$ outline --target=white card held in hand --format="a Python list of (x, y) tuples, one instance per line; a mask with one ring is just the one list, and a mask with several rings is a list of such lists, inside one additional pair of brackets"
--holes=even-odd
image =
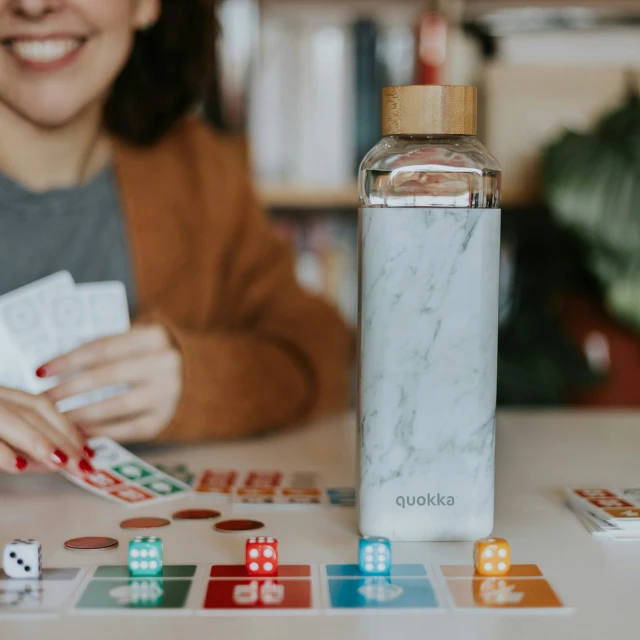
[(18, 351), (24, 357), (27, 366), (34, 370), (43, 363), (58, 355), (56, 351), (55, 338), (48, 323), (46, 309), (46, 299), (51, 295), (63, 294), (74, 290), (74, 280), (68, 272), (60, 272), (53, 275), (15, 290), (0, 297), (0, 320), (7, 334)]

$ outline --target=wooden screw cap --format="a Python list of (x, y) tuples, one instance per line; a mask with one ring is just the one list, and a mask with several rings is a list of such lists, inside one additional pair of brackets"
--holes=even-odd
[(432, 134), (455, 135), (477, 135), (477, 88), (468, 86), (415, 85), (417, 86), (394, 86), (383, 89), (382, 135), (419, 135)]

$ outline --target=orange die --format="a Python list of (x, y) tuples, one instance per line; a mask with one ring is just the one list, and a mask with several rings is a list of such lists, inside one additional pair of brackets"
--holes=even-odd
[(476, 541), (474, 547), (474, 563), (477, 574), (488, 576), (503, 576), (509, 573), (511, 562), (511, 556), (509, 544), (505, 539), (497, 538), (484, 538)]

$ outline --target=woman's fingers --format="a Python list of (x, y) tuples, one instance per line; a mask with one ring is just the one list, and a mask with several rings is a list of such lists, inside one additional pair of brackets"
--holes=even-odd
[(62, 434), (66, 440), (71, 441), (69, 447), (73, 446), (82, 449), (86, 444), (86, 439), (79, 429), (65, 417), (57, 411), (53, 402), (43, 395), (38, 396), (20, 391), (0, 387), (0, 405), (5, 404), (22, 407), (26, 410), (39, 413), (42, 417)]
[(28, 468), (28, 462), (26, 458), (4, 443), (0, 442), (0, 471), (12, 474), (20, 474)]
[[(0, 405), (0, 441), (11, 449), (24, 452), (24, 456), (34, 460), (52, 471), (58, 471), (64, 469), (73, 474), (81, 477), (86, 473), (92, 471), (92, 467), (84, 458), (84, 452), (68, 442), (63, 442), (63, 436), (37, 412), (19, 405), (12, 405), (4, 403)], [(65, 450), (61, 447), (68, 445)]]
[(135, 327), (127, 333), (121, 335), (111, 336), (88, 343), (43, 365), (37, 372), (38, 377), (46, 377), (68, 375), (81, 370), (91, 369), (106, 363), (125, 359), (132, 356), (156, 352), (162, 350), (172, 343), (165, 329), (159, 325)]

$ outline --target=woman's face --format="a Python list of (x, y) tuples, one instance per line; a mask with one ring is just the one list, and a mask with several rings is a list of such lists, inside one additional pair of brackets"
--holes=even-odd
[(132, 48), (135, 31), (155, 21), (158, 15), (161, 0), (0, 0), (0, 107), (4, 105), (31, 122), (41, 127), (54, 128), (68, 124), (87, 109), (106, 100), (112, 84), (125, 65)]

